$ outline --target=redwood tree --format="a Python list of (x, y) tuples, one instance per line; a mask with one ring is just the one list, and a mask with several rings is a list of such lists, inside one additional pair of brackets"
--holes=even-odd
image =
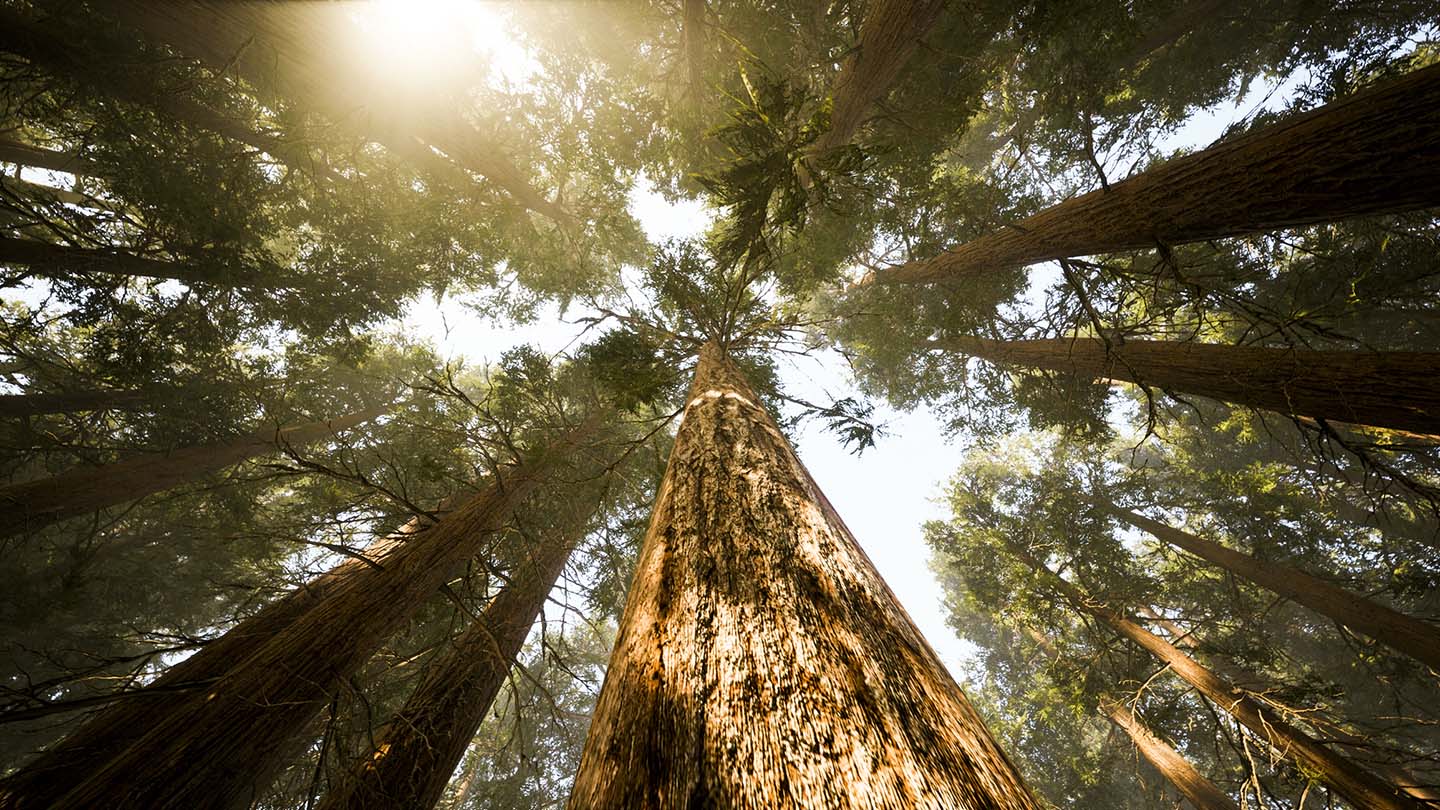
[(684, 415), (647, 534), (570, 802), (570, 808), (684, 808), (702, 806), (828, 807), (913, 806), (997, 808), (1037, 808), (1019, 776), (811, 478), (726, 352), (712, 341), (703, 347)]

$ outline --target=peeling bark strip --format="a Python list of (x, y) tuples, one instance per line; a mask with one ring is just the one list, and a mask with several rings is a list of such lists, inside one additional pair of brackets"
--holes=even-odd
[(1219, 544), (1125, 509), (1101, 501), (1086, 498), (1108, 512), (1163, 541), (1200, 557), (1236, 575), (1334, 620), (1353, 630), (1408, 655), (1440, 673), (1440, 631), (1424, 622), (1391, 609), (1361, 595), (1312, 577), (1290, 566), (1280, 565), (1229, 549)]
[(1088, 596), (1073, 584), (1057, 575), (1019, 545), (1007, 540), (1011, 552), (1059, 590), (1073, 607), (1096, 618), (1153, 655), (1218, 707), (1232, 716), (1283, 756), (1295, 760), (1305, 773), (1327, 785), (1357, 808), (1372, 810), (1423, 810), (1421, 805), (1360, 765), (1330, 749), (1283, 720), (1279, 715), (1231, 683), (1224, 680), (1168, 642)]
[[(208, 687), (264, 646), (270, 640), (336, 591), (340, 584), (367, 571), (400, 544), (434, 524), (428, 517), (415, 517), (394, 532), (370, 543), (362, 553), (363, 559), (350, 558), (270, 604), (171, 668), (138, 692), (116, 702), (65, 737), (19, 771), (0, 782), (0, 809), (21, 810), (48, 808), (75, 784), (75, 774), (92, 772), (143, 735), (150, 724), (187, 703), (193, 690)], [(460, 499), (447, 499), (436, 512), (442, 516), (454, 510)]]
[(150, 398), (144, 390), (77, 390), (73, 391), (0, 395), (0, 417), (16, 417), (97, 410), (139, 410), (149, 404)]
[(933, 348), (957, 351), (997, 363), (1134, 383), (1292, 415), (1430, 434), (1440, 431), (1440, 352), (1324, 351), (1179, 342), (1129, 340), (1108, 346), (1098, 339), (1083, 338), (1004, 341), (962, 336), (931, 342)]
[(946, 0), (872, 0), (861, 26), (858, 43), (844, 61), (832, 92), (832, 109), (830, 127), (816, 142), (815, 150), (823, 152), (848, 144), (874, 105), (886, 96), (927, 33), (935, 23), (946, 4)]
[(593, 419), (515, 467), (433, 527), (396, 547), (379, 562), (334, 585), (332, 592), (206, 689), (190, 698), (176, 710), (149, 723), (142, 737), (92, 772), (53, 805), (54, 810), (79, 810), (103, 806), (111, 810), (239, 810), (250, 805), (294, 752), (297, 735), (330, 701), (346, 680), (449, 578), (457, 565), (483, 551), (484, 545), (551, 470), (598, 426)]
[(388, 411), (388, 406), (351, 414), (334, 420), (278, 429), (268, 429), (220, 443), (182, 448), (164, 453), (149, 453), (102, 466), (75, 469), (48, 478), (0, 487), (0, 537), (34, 531), (61, 520), (134, 500), (184, 484), (275, 449), (311, 443), (366, 422)]
[(553, 543), (534, 550), (527, 565), (495, 596), (480, 617), (425, 669), (420, 682), (399, 713), (375, 736), (376, 747), (319, 805), (320, 810), (428, 810), (436, 805), (504, 683), (575, 544)]
[(732, 362), (712, 343), (703, 348), (686, 411), (662, 483), (569, 805), (572, 810), (687, 810), (691, 808), (944, 808), (948, 810), (1035, 810), (1037, 806), (1015, 770), (788, 445)]
[(932, 257), (873, 274), (877, 283), (921, 283), (963, 278), (970, 274), (1074, 256), (1092, 255), (1243, 235), (1368, 215), (1394, 213), (1440, 205), (1440, 66), (1432, 66), (1252, 134), (1160, 165), (1109, 187), (1065, 201), (1020, 222)]

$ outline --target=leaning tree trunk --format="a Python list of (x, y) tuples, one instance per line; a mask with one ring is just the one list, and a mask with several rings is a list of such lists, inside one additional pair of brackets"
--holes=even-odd
[(1126, 340), (1108, 345), (1098, 339), (1084, 338), (1005, 341), (962, 336), (932, 341), (931, 348), (956, 351), (1005, 365), (1035, 368), (1092, 378), (1118, 380), (1298, 416), (1425, 433), (1440, 433), (1440, 352), (1325, 351), (1183, 342)]
[(78, 781), (75, 787), (52, 805), (57, 810), (103, 807), (118, 810), (236, 809), (246, 807), (263, 791), (286, 762), (306, 724), (328, 705), (349, 677), (450, 577), (455, 567), (482, 551), (487, 538), (503, 526), (512, 511), (597, 425), (593, 419), (510, 470), (435, 526), (398, 545), (379, 562), (336, 584), (327, 596), (211, 685), (168, 714), (150, 721), (142, 737)]
[(144, 390), (99, 390), (93, 389), (61, 392), (43, 392), (20, 394), (0, 395), (0, 417), (19, 417), (48, 414), (103, 410), (134, 410), (144, 408), (151, 399)]
[(1233, 574), (1304, 606), (1349, 628), (1408, 655), (1440, 672), (1440, 631), (1424, 622), (1391, 609), (1364, 596), (1310, 576), (1292, 567), (1269, 562), (1225, 547), (1219, 544), (1101, 500), (1086, 497), (1105, 511), (1169, 544), (1202, 558)]
[(99, 273), (138, 278), (171, 279), (193, 285), (198, 283), (229, 287), (267, 287), (273, 289), (279, 286), (273, 279), (268, 282), (252, 271), (227, 270), (222, 274), (209, 271), (201, 265), (145, 257), (121, 250), (76, 247), (0, 234), (0, 265), (28, 266), (35, 275), (58, 278), (69, 278), (80, 274)]
[(934, 257), (874, 273), (873, 280), (880, 283), (934, 282), (1043, 261), (1243, 235), (1367, 215), (1394, 213), (1440, 205), (1440, 66), (1432, 66), (1257, 132), (1185, 157), (1174, 159), (1126, 180), (1064, 202), (987, 236), (952, 248)]
[(426, 668), (420, 682), (401, 710), (375, 736), (375, 746), (319, 805), (320, 810), (429, 810), (436, 805), (499, 692), (534, 623), (573, 549), (574, 542), (553, 542), (535, 549), (475, 622)]
[[(20, 770), (0, 782), (0, 808), (7, 810), (37, 810), (48, 807), (75, 784), (75, 774), (92, 772), (140, 738), (154, 718), (168, 715), (187, 703), (193, 692), (214, 684), (319, 603), (329, 598), (341, 584), (373, 568), (400, 544), (432, 526), (435, 520), (427, 515), (414, 517), (394, 532), (372, 541), (363, 551), (266, 606), (180, 662), (138, 691), (119, 695), (110, 706), (66, 736)], [(447, 515), (460, 501), (452, 497), (442, 503), (435, 516)]]
[(569, 804), (572, 810), (723, 807), (929, 807), (1030, 810), (1037, 807), (1018, 774), (808, 474), (733, 363), (713, 342), (703, 347), (685, 414), (663, 479)]
[(182, 448), (167, 452), (143, 454), (94, 468), (78, 468), (47, 478), (0, 487), (0, 537), (34, 531), (61, 520), (130, 501), (203, 478), (209, 474), (274, 450), (311, 443), (364, 423), (388, 411), (388, 406), (355, 413), (330, 421), (310, 423), (287, 428), (267, 429), (224, 442)]
[[(1141, 756), (1198, 810), (1240, 810), (1235, 802), (1203, 775), (1182, 755), (1152, 731), (1134, 715), (1134, 711), (1113, 698), (1102, 695), (1098, 707), (1099, 713), (1128, 736)], [(1062, 655), (1047, 636), (1032, 627), (1026, 627), (1028, 634), (1051, 660), (1059, 665), (1063, 660)]]
[(1224, 680), (1169, 643), (1116, 612), (1090, 598), (1073, 584), (1057, 575), (1013, 541), (1007, 541), (1012, 553), (1053, 584), (1076, 609), (1095, 617), (1153, 655), (1218, 707), (1229, 714), (1282, 755), (1295, 760), (1306, 775), (1313, 775), (1356, 807), (1371, 810), (1421, 810), (1421, 805), (1404, 793), (1347, 758), (1331, 750), (1285, 721), (1274, 712), (1234, 685)]
[(0, 137), (0, 162), (7, 162), (25, 166), (78, 175), (97, 175), (97, 168), (94, 163), (85, 158), (73, 154), (37, 147), (12, 139)]

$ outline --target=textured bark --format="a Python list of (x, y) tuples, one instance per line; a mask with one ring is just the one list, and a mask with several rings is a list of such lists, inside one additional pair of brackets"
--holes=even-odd
[(1273, 711), (1196, 661), (1171, 644), (1104, 605), (1089, 598), (1079, 588), (1055, 574), (1018, 545), (1010, 544), (1012, 552), (1058, 589), (1075, 608), (1096, 618), (1153, 655), (1218, 707), (1229, 714), (1286, 758), (1294, 759), (1307, 774), (1311, 774), (1355, 806), (1375, 810), (1421, 810), (1421, 805), (1400, 790), (1286, 722)]
[(114, 810), (217, 810), (246, 807), (263, 791), (288, 760), (305, 725), (327, 706), (345, 682), (450, 577), (455, 567), (482, 551), (488, 537), (503, 526), (512, 511), (595, 424), (593, 420), (507, 472), (435, 526), (398, 545), (379, 562), (336, 584), (326, 596), (214, 683), (168, 714), (154, 719), (134, 743), (105, 762), (52, 805), (57, 810), (104, 807)]
[(267, 287), (272, 289), (278, 286), (274, 281), (264, 281), (257, 274), (231, 271), (219, 274), (205, 270), (198, 266), (179, 262), (148, 258), (118, 250), (73, 247), (35, 240), (0, 235), (0, 265), (28, 266), (35, 274), (50, 277), (72, 277), (78, 274), (101, 273), (140, 278), (174, 279), (189, 284), (209, 284), (232, 287)]
[(970, 337), (953, 337), (932, 342), (934, 348), (957, 351), (1004, 365), (1030, 367), (1093, 378), (1119, 380), (1299, 416), (1424, 433), (1440, 431), (1440, 352), (1325, 351), (1180, 342), (1130, 340), (1108, 346), (1100, 340), (1087, 338), (1007, 341)]
[(401, 710), (376, 734), (374, 751), (355, 766), (348, 778), (326, 796), (319, 806), (320, 810), (428, 810), (436, 805), (510, 672), (526, 638), (573, 549), (573, 543), (555, 543), (535, 549), (527, 563), (492, 600), (480, 617), (425, 669), (418, 685)]
[(99, 410), (134, 410), (143, 408), (150, 400), (145, 391), (133, 390), (76, 390), (74, 391), (0, 395), (0, 417), (19, 417), (46, 414)]
[(334, 420), (277, 429), (265, 429), (249, 435), (214, 444), (188, 447), (162, 453), (148, 453), (97, 467), (75, 469), (47, 478), (0, 487), (0, 537), (35, 531), (57, 521), (137, 499), (193, 481), (217, 471), (281, 447), (295, 446), (317, 441), (370, 420), (386, 412), (386, 407), (354, 413)]
[[(117, 702), (69, 734), (15, 774), (0, 782), (0, 808), (7, 810), (39, 810), (50, 806), (75, 784), (75, 774), (91, 772), (141, 737), (155, 717), (165, 716), (187, 703), (192, 692), (212, 685), (315, 606), (330, 597), (342, 583), (355, 578), (382, 561), (394, 548), (435, 523), (427, 516), (413, 518), (396, 531), (371, 542), (358, 557), (352, 557), (273, 602), (167, 670), (147, 686)], [(462, 501), (451, 497), (435, 513), (442, 518)]]
[(707, 6), (706, 0), (682, 0), (682, 32), (688, 75), (687, 79), (689, 91), (693, 99), (698, 100), (704, 96), (703, 79), (706, 41), (705, 30)]
[(428, 147), (436, 147), (459, 166), (488, 178), (525, 207), (560, 223), (574, 219), (568, 212), (546, 198), (504, 154), (500, 147), (454, 113), (434, 112), (408, 121), (374, 105), (365, 88), (346, 75), (345, 67), (326, 63), (333, 60), (333, 24), (339, 18), (331, 4), (239, 3), (200, 0), (188, 3), (156, 3), (143, 0), (102, 0), (118, 16), (156, 40), (172, 46), (218, 70), (232, 71), (261, 91), (271, 89), (298, 105), (359, 129), (366, 136), (422, 166), (453, 170)]
[(1063, 202), (1011, 226), (929, 258), (874, 273), (873, 280), (880, 283), (921, 283), (963, 278), (967, 275), (1067, 257), (1098, 254), (1242, 235), (1362, 216), (1405, 211), (1440, 205), (1440, 66), (1430, 66), (1386, 84), (1196, 154), (1171, 160), (1126, 180)]
[(97, 173), (95, 165), (87, 159), (72, 154), (37, 147), (7, 138), (0, 137), (0, 162), (7, 162), (42, 169), (79, 175), (92, 175)]
[(1365, 635), (1408, 655), (1440, 672), (1440, 631), (1424, 622), (1393, 610), (1361, 595), (1323, 581), (1290, 567), (1258, 559), (1128, 510), (1093, 499), (1102, 509), (1170, 544), (1202, 558), (1236, 575), (1334, 620), (1356, 632)]
[(946, 5), (946, 0), (872, 0), (861, 24), (858, 43), (843, 62), (832, 92), (831, 127), (816, 140), (815, 150), (823, 152), (848, 144), (875, 104), (886, 96), (909, 60)]
[(1031, 810), (1037, 806), (1014, 769), (811, 478), (731, 361), (712, 343), (703, 348), (689, 402), (663, 479), (569, 804), (572, 810), (724, 807), (739, 808), (905, 807)]

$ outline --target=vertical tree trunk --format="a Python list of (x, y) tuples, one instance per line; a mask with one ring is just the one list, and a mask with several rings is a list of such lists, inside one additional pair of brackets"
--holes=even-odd
[(932, 257), (875, 273), (872, 280), (882, 283), (921, 283), (963, 278), (967, 275), (1066, 257), (1099, 254), (1243, 235), (1367, 215), (1399, 212), (1440, 205), (1440, 66), (1432, 66), (1252, 134), (1161, 165), (1103, 189), (1065, 201), (1010, 226)]
[(492, 600), (480, 617), (425, 669), (418, 685), (401, 710), (375, 737), (375, 748), (319, 805), (320, 810), (429, 810), (436, 805), (504, 682), (550, 592), (559, 577), (575, 544), (570, 542), (552, 542), (533, 550), (528, 560)]
[(1281, 754), (1298, 762), (1304, 772), (1323, 782), (1356, 807), (1377, 810), (1421, 810), (1421, 805), (1412, 798), (1350, 760), (1319, 743), (1235, 686), (1227, 682), (1169, 643), (1107, 607), (1091, 599), (1077, 587), (1054, 573), (1017, 544), (1007, 540), (1012, 552), (1058, 589), (1075, 608), (1096, 618), (1153, 655), (1218, 707), (1228, 713)]
[(875, 104), (887, 95), (903, 69), (946, 6), (945, 0), (873, 0), (869, 5), (859, 33), (859, 41), (843, 62), (832, 92), (831, 127), (816, 140), (815, 150), (823, 152), (848, 144)]
[[(165, 672), (141, 690), (109, 706), (10, 777), (0, 781), (0, 807), (9, 810), (37, 810), (48, 807), (75, 784), (75, 774), (90, 773), (135, 742), (156, 718), (166, 716), (187, 703), (193, 691), (211, 686), (314, 607), (331, 596), (341, 584), (370, 570), (400, 544), (434, 525), (429, 517), (415, 517), (391, 534), (372, 541), (357, 557), (352, 557), (258, 611)], [(454, 509), (461, 499), (448, 498), (436, 512), (441, 517)]]
[(687, 408), (663, 479), (569, 804), (573, 810), (727, 807), (940, 807), (979, 810), (1032, 810), (1037, 807), (1019, 776), (808, 474), (733, 363), (713, 342), (703, 347)]
[(75, 390), (73, 391), (0, 395), (0, 417), (20, 417), (47, 414), (100, 410), (131, 410), (142, 409), (151, 401), (146, 392), (139, 390)]
[(1082, 496), (1105, 511), (1169, 544), (1202, 558), (1236, 575), (1334, 620), (1356, 632), (1365, 635), (1408, 655), (1440, 672), (1440, 631), (1424, 622), (1398, 612), (1356, 593), (1335, 586), (1290, 567), (1261, 560), (1101, 500)]
[(929, 344), (937, 349), (957, 351), (996, 363), (1134, 383), (1297, 416), (1426, 433), (1440, 433), (1440, 352), (1325, 351), (1181, 342), (1128, 340), (1107, 345), (1098, 339), (1084, 338), (1004, 341), (962, 336), (939, 339)]
[(99, 467), (74, 469), (48, 478), (0, 487), (0, 537), (36, 530), (66, 518), (130, 501), (193, 481), (217, 471), (276, 449), (312, 443), (366, 422), (388, 411), (388, 406), (351, 414), (334, 420), (277, 429), (268, 429), (220, 443), (182, 448), (168, 452), (143, 454)]
[[(1240, 810), (1235, 802), (1200, 773), (1195, 767), (1170, 745), (1156, 735), (1120, 702), (1102, 694), (1098, 705), (1099, 713), (1128, 736), (1142, 757), (1198, 810)], [(1062, 655), (1045, 635), (1032, 627), (1026, 627), (1027, 633), (1053, 662), (1062, 662)]]
[(337, 583), (323, 599), (207, 688), (169, 714), (154, 719), (134, 743), (89, 774), (52, 806), (57, 810), (78, 810), (103, 806), (112, 810), (227, 810), (247, 807), (269, 784), (291, 753), (298, 734), (331, 700), (343, 683), (445, 582), (457, 565), (481, 552), (488, 537), (503, 526), (512, 511), (599, 424), (593, 419), (510, 470), (435, 526), (396, 546), (381, 562)]

